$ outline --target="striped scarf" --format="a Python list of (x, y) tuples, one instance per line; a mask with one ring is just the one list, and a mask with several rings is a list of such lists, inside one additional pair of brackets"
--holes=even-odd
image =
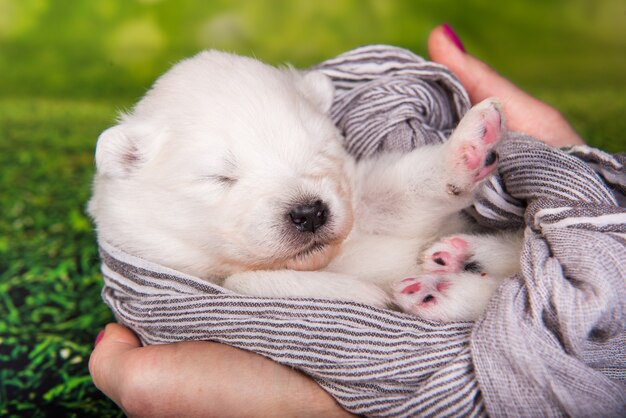
[[(310, 299), (271, 299), (241, 295), (191, 276), (127, 254), (101, 240), (100, 244), (104, 282), (103, 297), (119, 322), (135, 330), (144, 344), (159, 344), (190, 340), (210, 340), (249, 350), (308, 374), (350, 412), (378, 417), (431, 416), (626, 416), (626, 335), (624, 331), (626, 307), (626, 212), (618, 203), (626, 194), (626, 157), (610, 155), (582, 145), (559, 151), (523, 135), (512, 135), (501, 144), (498, 174), (484, 185), (471, 212), (479, 223), (495, 228), (526, 227), (521, 273), (502, 283), (480, 321), (437, 324), (400, 313), (351, 302)], [(450, 71), (399, 48), (372, 45), (349, 52), (316, 67), (332, 77), (338, 91), (331, 115), (345, 136), (346, 148), (358, 158), (391, 149), (409, 150), (421, 145), (443, 141), (468, 107), (467, 95)]]

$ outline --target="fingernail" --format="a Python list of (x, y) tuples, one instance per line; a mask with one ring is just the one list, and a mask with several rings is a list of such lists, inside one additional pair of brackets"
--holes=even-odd
[(466, 52), (462, 42), (448, 23), (445, 23), (441, 26), (443, 26), (444, 31), (446, 34), (462, 52)]
[(94, 346), (98, 346), (97, 345), (102, 339), (104, 335), (105, 331), (106, 330), (101, 330), (103, 331), (100, 331), (95, 340)]

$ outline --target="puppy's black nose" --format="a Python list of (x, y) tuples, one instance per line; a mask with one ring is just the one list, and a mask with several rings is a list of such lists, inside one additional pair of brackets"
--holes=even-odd
[(300, 232), (314, 232), (326, 223), (328, 216), (328, 208), (326, 204), (320, 200), (318, 200), (311, 204), (305, 204), (296, 206), (289, 213), (291, 221)]

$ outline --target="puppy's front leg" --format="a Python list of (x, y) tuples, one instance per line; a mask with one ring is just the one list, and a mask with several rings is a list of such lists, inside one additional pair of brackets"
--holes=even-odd
[[(466, 113), (446, 143), (429, 152), (432, 155), (424, 156), (432, 160), (425, 165), (430, 172), (423, 170), (415, 170), (415, 176), (412, 180), (413, 185), (426, 197), (443, 202), (449, 207), (455, 210), (463, 209), (471, 202), (475, 188), (480, 182), (493, 172), (496, 167), (497, 155), (495, 149), (505, 132), (504, 119), (499, 101), (493, 97), (476, 105)], [(420, 159), (419, 150), (412, 159)]]
[(474, 106), (462, 119), (445, 145), (445, 171), (447, 175), (446, 193), (456, 195), (473, 190), (475, 186), (495, 169), (497, 157), (495, 148), (504, 135), (505, 131), (505, 122), (500, 102), (495, 98), (489, 98)]
[(263, 270), (238, 273), (228, 277), (223, 286), (238, 293), (255, 296), (264, 297), (295, 298), (322, 298), (358, 302), (381, 308), (387, 307), (390, 301), (388, 294), (379, 287), (371, 283), (361, 281), (348, 275), (319, 271), (271, 270)]
[(475, 187), (495, 169), (497, 157), (495, 149), (504, 132), (503, 116), (497, 99), (487, 99), (474, 107), (465, 115), (447, 142), (443, 144), (420, 147), (406, 154), (389, 154), (359, 162), (358, 169), (359, 186), (357, 207), (361, 208), (358, 217), (364, 230), (371, 233), (383, 233), (406, 237), (446, 233), (456, 228), (446, 228), (451, 221), (450, 217), (471, 204)]

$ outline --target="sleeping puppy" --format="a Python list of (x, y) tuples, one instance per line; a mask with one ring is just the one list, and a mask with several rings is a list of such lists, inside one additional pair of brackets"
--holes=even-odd
[[(518, 269), (519, 237), (503, 236), (448, 235), (470, 231), (458, 212), (471, 204), (474, 188), (496, 168), (495, 147), (504, 133), (504, 122), (497, 99), (486, 100), (469, 111), (446, 144), (422, 147), (406, 154), (390, 153), (356, 161), (342, 148), (342, 137), (327, 115), (333, 100), (333, 86), (323, 73), (278, 69), (249, 58), (209, 50), (179, 63), (161, 77), (130, 113), (121, 116), (118, 125), (104, 131), (97, 142), (95, 186), (89, 208), (100, 238), (134, 255), (210, 281), (242, 294), (271, 297), (315, 297), (354, 301), (385, 308), (393, 299), (403, 310), (431, 320), (460, 320), (477, 318), (500, 279)], [(499, 255), (492, 250), (504, 246)]]

